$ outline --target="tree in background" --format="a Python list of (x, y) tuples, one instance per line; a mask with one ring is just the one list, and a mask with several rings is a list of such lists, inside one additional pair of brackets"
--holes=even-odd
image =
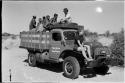
[(1, 34), (3, 35), (1, 36), (10, 36), (12, 34), (5, 32)]
[(89, 36), (90, 34), (89, 30), (84, 30), (84, 34), (85, 36)]
[(111, 46), (111, 52), (112, 50), (111, 58), (112, 56), (111, 64), (114, 65), (124, 65), (124, 30), (123, 27), (119, 33), (115, 33), (112, 35), (114, 38), (113, 44)]
[(97, 37), (98, 35), (98, 33), (96, 32), (92, 32), (88, 30), (84, 30), (84, 35), (88, 37), (90, 36), (94, 36)]
[(105, 33), (105, 36), (108, 37), (110, 36), (110, 31), (108, 29)]

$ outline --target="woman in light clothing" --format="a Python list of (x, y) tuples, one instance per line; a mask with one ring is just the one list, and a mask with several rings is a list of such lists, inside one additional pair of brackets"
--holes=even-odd
[[(83, 35), (83, 31), (82, 28), (79, 32), (79, 34), (80, 35), (76, 36), (76, 42), (78, 43), (76, 43), (79, 47), (77, 49), (78, 51), (82, 51), (83, 56), (84, 56), (87, 61), (92, 61), (93, 60), (90, 52), (90, 46), (88, 45), (84, 45), (84, 41), (85, 39)], [(89, 57), (87, 57), (86, 51), (88, 53)]]

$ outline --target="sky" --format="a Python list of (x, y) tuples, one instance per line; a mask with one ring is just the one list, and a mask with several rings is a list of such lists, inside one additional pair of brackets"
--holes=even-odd
[(69, 10), (69, 12), (72, 18), (72, 22), (75, 22), (79, 24), (84, 26), (85, 30), (89, 30), (93, 32), (97, 32), (100, 34), (106, 32), (108, 29), (111, 33), (114, 32), (119, 32), (124, 26), (124, 2), (122, 1), (3, 1), (2, 8), (2, 33), (4, 32), (8, 32), (14, 34), (18, 34), (22, 31), (27, 31), (29, 30), (29, 26), (30, 20), (31, 20), (33, 15), (35, 15), (37, 16), (37, 20), (38, 22), (38, 18), (42, 17), (46, 15), (50, 15), (50, 17), (53, 17), (53, 14), (56, 13), (59, 15), (58, 20), (59, 20), (64, 17), (63, 10), (64, 8), (68, 8)]

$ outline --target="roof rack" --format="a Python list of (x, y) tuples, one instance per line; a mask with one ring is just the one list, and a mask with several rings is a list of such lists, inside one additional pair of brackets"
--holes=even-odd
[(77, 23), (57, 23), (53, 25), (51, 25), (47, 28), (51, 30), (54, 29), (73, 29), (78, 30), (78, 26), (79, 27)]

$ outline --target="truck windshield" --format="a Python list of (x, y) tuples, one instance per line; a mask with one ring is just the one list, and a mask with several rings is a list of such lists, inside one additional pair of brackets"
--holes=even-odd
[(63, 33), (65, 37), (66, 40), (74, 40), (76, 35), (76, 31), (64, 31)]

